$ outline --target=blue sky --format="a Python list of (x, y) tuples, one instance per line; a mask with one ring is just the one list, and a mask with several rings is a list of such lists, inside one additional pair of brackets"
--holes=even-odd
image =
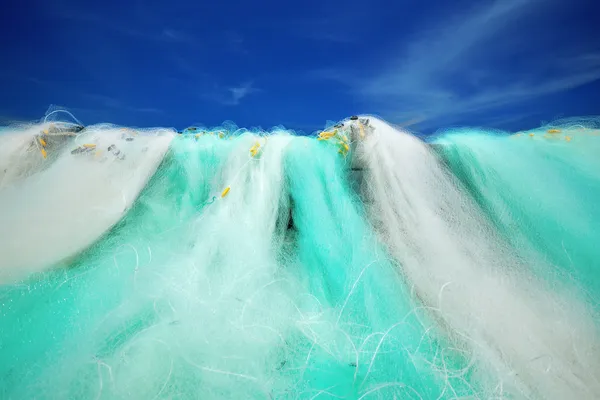
[(4, 6), (1, 18), (2, 49), (0, 119), (39, 119), (51, 104), (67, 107), (82, 123), (108, 122), (136, 126), (166, 126), (180, 128), (193, 124), (217, 125), (228, 119), (243, 127), (284, 125), (289, 128), (310, 131), (322, 128), (328, 120), (338, 120), (353, 114), (371, 113), (425, 134), (447, 126), (476, 125), (507, 129), (529, 128), (557, 118), (600, 114), (600, 7), (591, 0), (539, 0), (467, 1), (463, 0), (329, 1), (161, 1), (133, 0), (90, 2), (64, 0), (31, 2), (27, 0)]

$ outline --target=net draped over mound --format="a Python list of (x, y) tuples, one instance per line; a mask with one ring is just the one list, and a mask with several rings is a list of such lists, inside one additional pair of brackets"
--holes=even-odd
[(306, 399), (597, 398), (600, 394), (600, 340), (597, 319), (600, 284), (596, 200), (600, 198), (598, 132), (592, 124), (566, 123), (511, 135), (479, 129), (446, 130), (425, 142), (374, 117), (346, 120), (316, 136), (302, 137), (280, 128), (267, 132), (242, 130), (230, 125), (212, 129), (188, 128), (181, 134), (168, 129), (143, 130), (105, 125), (86, 127), (52, 121), (8, 129), (0, 135), (0, 243), (0, 398), (173, 399)]

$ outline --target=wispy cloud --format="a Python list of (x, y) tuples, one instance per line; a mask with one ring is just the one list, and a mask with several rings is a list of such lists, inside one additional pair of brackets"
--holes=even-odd
[(224, 105), (233, 106), (239, 105), (242, 100), (248, 96), (252, 94), (260, 91), (260, 89), (254, 87), (251, 81), (236, 87), (231, 87), (223, 89), (217, 89), (216, 91), (217, 93), (203, 95), (203, 97), (212, 100), (214, 100)]
[(523, 56), (527, 42), (514, 28), (523, 25), (539, 7), (552, 6), (539, 0), (499, 0), (480, 4), (467, 11), (461, 10), (454, 15), (448, 15), (417, 34), (408, 44), (402, 45), (390, 52), (394, 56), (379, 63), (380, 68), (363, 68), (366, 72), (331, 68), (318, 71), (312, 76), (337, 81), (347, 86), (367, 104), (378, 109), (384, 117), (398, 121), (416, 118), (432, 121), (438, 119), (451, 120), (454, 115), (483, 112), (499, 107), (571, 89), (600, 79), (600, 49), (593, 49), (575, 54), (572, 49), (557, 49), (551, 58)]

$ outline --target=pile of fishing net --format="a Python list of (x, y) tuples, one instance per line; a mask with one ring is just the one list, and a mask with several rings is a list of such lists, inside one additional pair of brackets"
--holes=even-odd
[(599, 132), (591, 121), (567, 122), (514, 135), (466, 129), (441, 132), (425, 141), (371, 116), (345, 120), (314, 136), (299, 136), (287, 130), (249, 131), (234, 127), (144, 130), (107, 125), (87, 126), (55, 120), (4, 130), (0, 137), (0, 398), (179, 399), (393, 399), (507, 398), (590, 399), (600, 396), (600, 338), (598, 328), (600, 214), (594, 205), (600, 197)]

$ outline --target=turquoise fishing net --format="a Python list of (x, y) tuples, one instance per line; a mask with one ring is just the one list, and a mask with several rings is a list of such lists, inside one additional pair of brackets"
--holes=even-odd
[[(126, 217), (95, 245), (75, 260), (31, 277), (22, 283), (1, 288), (2, 310), (0, 381), (1, 398), (104, 398), (127, 397), (147, 398), (159, 393), (159, 383), (153, 379), (159, 374), (168, 372), (169, 363), (164, 346), (157, 342), (154, 352), (149, 352), (144, 364), (137, 358), (135, 368), (140, 372), (138, 381), (124, 382), (117, 381), (136, 347), (131, 345), (137, 335), (151, 327), (161, 329), (177, 322), (170, 319), (170, 308), (161, 293), (160, 275), (164, 268), (174, 267), (175, 254), (188, 246), (189, 218), (200, 211), (207, 200), (210, 181), (229, 149), (230, 143), (208, 138), (191, 146), (184, 138), (173, 142), (171, 152)], [(119, 359), (119, 366), (108, 366), (107, 359)]]
[(600, 212), (596, 204), (600, 196), (600, 182), (597, 172), (600, 167), (600, 138), (596, 129), (573, 123), (562, 126), (548, 127), (512, 135), (482, 130), (467, 129), (446, 131), (433, 141), (441, 157), (512, 245), (517, 252), (525, 257), (540, 257), (558, 268), (546, 268), (536, 273), (550, 281), (566, 281), (574, 283), (587, 293), (587, 299), (598, 311), (600, 295), (600, 262), (597, 248), (600, 237)]
[[(393, 399), (485, 398), (491, 396), (489, 371), (478, 371), (463, 343), (446, 335), (442, 321), (421, 302), (398, 261), (391, 258), (370, 222), (351, 175), (352, 152), (340, 155), (338, 146), (278, 130), (265, 135), (228, 125), (212, 136), (193, 128), (174, 138), (159, 168), (124, 218), (85, 252), (16, 283), (0, 286), (0, 398), (77, 399), (237, 399)], [(538, 272), (553, 281), (566, 276), (585, 289), (590, 301), (597, 301), (600, 282), (596, 273), (599, 214), (593, 204), (600, 193), (596, 171), (597, 138), (590, 132), (565, 141), (566, 129), (560, 137), (542, 138), (543, 133), (513, 137), (477, 132), (448, 132), (433, 141), (442, 159), (521, 256), (547, 258), (558, 269)]]
[[(274, 137), (266, 142), (247, 132), (226, 141), (210, 135), (177, 137), (154, 177), (124, 219), (85, 253), (18, 283), (1, 288), (2, 310), (0, 392), (3, 398), (287, 398), (341, 397), (346, 398), (388, 398), (395, 395), (407, 398), (446, 398), (473, 393), (466, 373), (455, 373), (469, 361), (443, 351), (398, 272), (377, 241), (363, 214), (360, 201), (348, 186), (345, 161), (335, 149), (313, 139)], [(249, 156), (248, 149), (257, 142), (264, 144), (256, 159)], [(228, 186), (232, 191), (223, 198), (220, 192)]]
[(383, 249), (365, 218), (361, 201), (349, 188), (348, 176), (350, 167), (347, 160), (337, 154), (337, 147), (309, 139), (303, 140), (297, 139), (289, 145), (286, 160), (286, 171), (293, 208), (298, 262), (302, 266), (312, 294), (319, 302), (322, 315), (307, 326), (314, 343), (310, 364), (306, 370), (305, 381), (314, 391), (327, 389), (331, 395), (343, 398), (359, 398), (370, 395), (374, 398), (449, 398), (472, 395), (476, 391), (469, 383), (469, 369), (464, 367), (468, 362), (435, 337), (435, 326), (427, 321), (425, 314), (412, 299), (408, 287), (399, 274), (399, 270)]

